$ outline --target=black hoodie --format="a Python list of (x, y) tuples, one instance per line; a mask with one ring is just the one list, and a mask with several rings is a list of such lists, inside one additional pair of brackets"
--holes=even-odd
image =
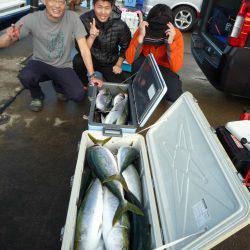
[(117, 61), (119, 57), (125, 58), (125, 53), (130, 43), (131, 37), (131, 33), (126, 23), (121, 20), (121, 12), (115, 5), (108, 21), (104, 23), (100, 22), (95, 15), (94, 10), (92, 10), (80, 16), (80, 18), (84, 25), (88, 35), (87, 36), (88, 38), (90, 31), (90, 22), (93, 22), (94, 17), (96, 21), (96, 28), (100, 30), (99, 36), (95, 40), (91, 48), (91, 55), (97, 60), (100, 65), (114, 65)]

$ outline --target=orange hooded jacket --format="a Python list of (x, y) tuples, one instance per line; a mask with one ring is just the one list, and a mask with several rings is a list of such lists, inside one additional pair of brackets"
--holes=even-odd
[(180, 31), (176, 28), (175, 27), (176, 34), (173, 43), (169, 45), (164, 45), (166, 44), (159, 46), (149, 45), (139, 44), (138, 39), (139, 32), (139, 28), (138, 28), (134, 35), (126, 52), (126, 59), (129, 64), (132, 64), (134, 61), (137, 48), (139, 48), (139, 54), (144, 53), (142, 54), (146, 57), (149, 53), (153, 54), (158, 65), (168, 68), (174, 72), (176, 73), (179, 71), (183, 64), (184, 50), (184, 44), (182, 35)]

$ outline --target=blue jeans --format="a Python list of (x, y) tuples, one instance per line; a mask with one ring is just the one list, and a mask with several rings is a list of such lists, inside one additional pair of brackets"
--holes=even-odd
[(73, 69), (69, 68), (58, 68), (37, 60), (30, 60), (25, 68), (22, 69), (18, 76), (22, 84), (25, 88), (30, 90), (32, 98), (43, 99), (44, 95), (42, 91), (40, 86), (40, 82), (52, 80), (53, 85), (56, 92), (65, 94), (67, 98), (77, 102), (83, 101), (85, 94), (82, 83)]

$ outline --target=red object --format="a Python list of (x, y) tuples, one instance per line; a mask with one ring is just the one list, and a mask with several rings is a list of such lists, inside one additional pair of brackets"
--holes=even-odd
[(240, 120), (250, 120), (250, 110), (247, 110), (247, 111), (240, 115)]
[(243, 180), (244, 184), (248, 187), (250, 187), (250, 167), (249, 165), (247, 172), (247, 173), (244, 179)]
[(197, 12), (197, 19), (200, 19), (201, 17), (201, 16), (200, 12)]
[(229, 43), (231, 46), (238, 47), (244, 47), (247, 39), (250, 33), (250, 0), (243, 0), (242, 3), (242, 5), (238, 14), (236, 18), (232, 32), (230, 37), (229, 38)]

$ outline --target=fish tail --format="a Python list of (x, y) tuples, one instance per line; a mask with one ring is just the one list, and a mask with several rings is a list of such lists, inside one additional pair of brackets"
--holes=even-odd
[(127, 193), (126, 191), (126, 199), (133, 204), (142, 210), (143, 210), (143, 207), (141, 203), (132, 192), (128, 191)]
[(135, 214), (143, 216), (144, 214), (141, 209), (136, 206), (133, 204), (127, 201), (120, 203), (117, 209), (113, 219), (113, 226), (117, 223), (122, 216), (122, 214), (128, 211), (131, 211), (133, 213), (137, 213)]
[(126, 192), (129, 192), (129, 190), (126, 182), (123, 176), (119, 174), (114, 174), (116, 175), (112, 175), (108, 177), (108, 178), (103, 181), (103, 184), (106, 183), (116, 180), (117, 181), (119, 181), (123, 188)]
[(112, 137), (105, 138), (107, 139), (99, 140), (101, 139), (97, 139), (94, 137), (89, 133), (88, 134), (88, 135), (91, 140), (94, 144), (100, 144), (102, 146), (106, 144), (111, 138)]

